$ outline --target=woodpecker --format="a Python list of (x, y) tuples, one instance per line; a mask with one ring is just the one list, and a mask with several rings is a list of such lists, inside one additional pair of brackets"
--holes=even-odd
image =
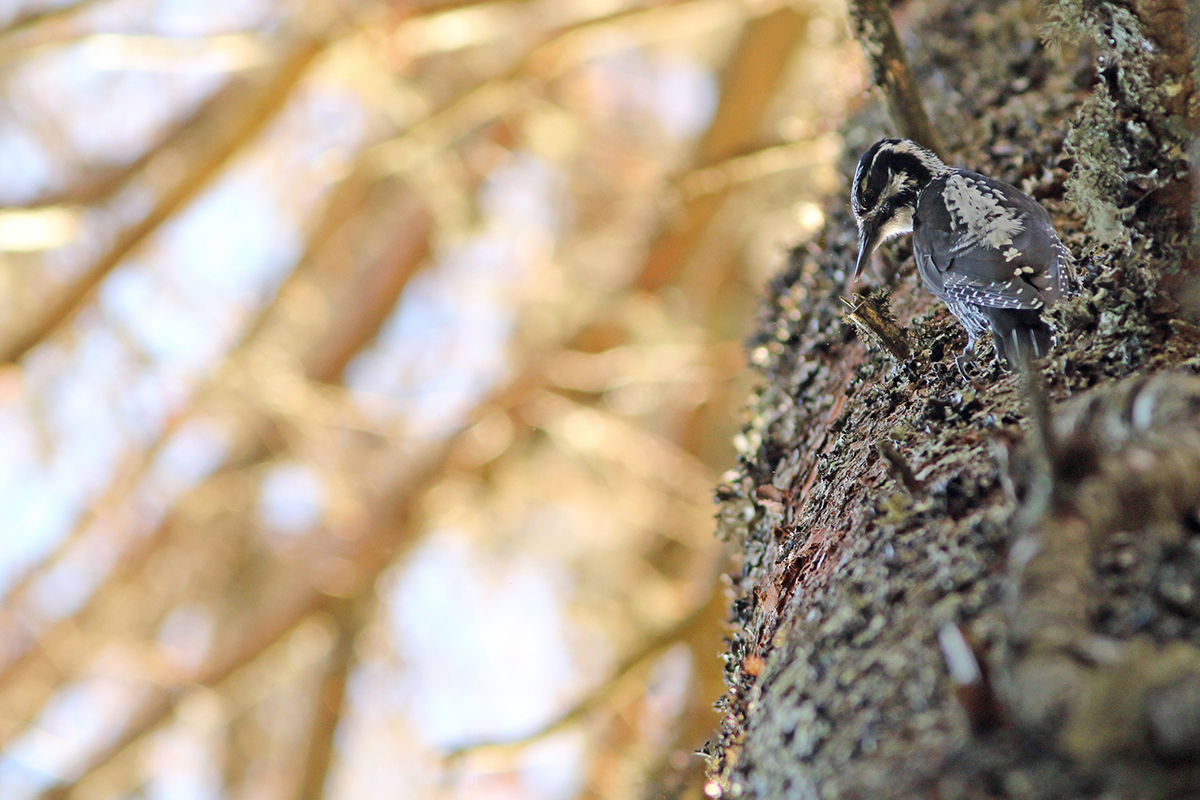
[(990, 327), (997, 356), (1007, 365), (1048, 354), (1051, 343), (1051, 330), (1041, 316), (1044, 309), (1070, 292), (1074, 284), (1073, 257), (1061, 242), (1045, 209), (1014, 186), (972, 171), (948, 168), (934, 153), (906, 139), (882, 139), (871, 146), (859, 161), (852, 187), (852, 209), (860, 231), (860, 246), (854, 276), (858, 278), (878, 244), (894, 236), (911, 232), (914, 255), (924, 286), (942, 301), (968, 332), (968, 345), (955, 362), (963, 376), (975, 356), (975, 344), (980, 334)]

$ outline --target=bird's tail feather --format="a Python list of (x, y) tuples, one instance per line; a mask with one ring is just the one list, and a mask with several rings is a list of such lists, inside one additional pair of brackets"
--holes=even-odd
[(991, 325), (997, 354), (1003, 361), (1011, 366), (1037, 358), (1043, 357), (1049, 353), (1052, 341), (1050, 328), (1041, 318), (1038, 310), (1030, 309), (1002, 309), (988, 308), (983, 310)]

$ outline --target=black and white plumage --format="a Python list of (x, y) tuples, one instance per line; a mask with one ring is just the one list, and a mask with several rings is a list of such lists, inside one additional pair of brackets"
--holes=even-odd
[(1074, 284), (1073, 259), (1060, 240), (1046, 211), (1036, 201), (1011, 185), (971, 171), (948, 168), (935, 154), (906, 139), (881, 139), (860, 158), (852, 189), (852, 208), (860, 229), (860, 247), (854, 275), (857, 279), (876, 247), (891, 236), (912, 232), (914, 257), (924, 286), (943, 301), (968, 332), (969, 343), (956, 362), (961, 370), (973, 359), (977, 336), (991, 328), (998, 357), (1007, 363), (1045, 356), (1051, 347), (1051, 330), (1042, 317), (1042, 310), (1067, 294)]

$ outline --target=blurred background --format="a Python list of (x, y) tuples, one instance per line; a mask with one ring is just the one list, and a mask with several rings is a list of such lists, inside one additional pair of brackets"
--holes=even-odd
[(837, 128), (868, 80), (838, 0), (79, 0), (63, 3), (2, 0), (0, 17), (0, 798), (451, 798), (702, 797), (703, 747), (718, 722), (727, 553), (714, 535), (712, 490), (734, 463), (741, 408), (753, 387), (742, 350), (760, 290), (793, 245), (822, 226), (821, 199), (839, 187)]

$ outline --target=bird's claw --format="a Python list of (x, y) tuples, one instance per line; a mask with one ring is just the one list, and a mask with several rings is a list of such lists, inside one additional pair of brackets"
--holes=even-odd
[[(984, 372), (976, 362), (976, 354), (973, 347), (969, 347), (953, 360), (964, 382), (975, 387), (978, 381), (984, 377)], [(971, 372), (977, 373), (977, 377), (972, 377)]]

